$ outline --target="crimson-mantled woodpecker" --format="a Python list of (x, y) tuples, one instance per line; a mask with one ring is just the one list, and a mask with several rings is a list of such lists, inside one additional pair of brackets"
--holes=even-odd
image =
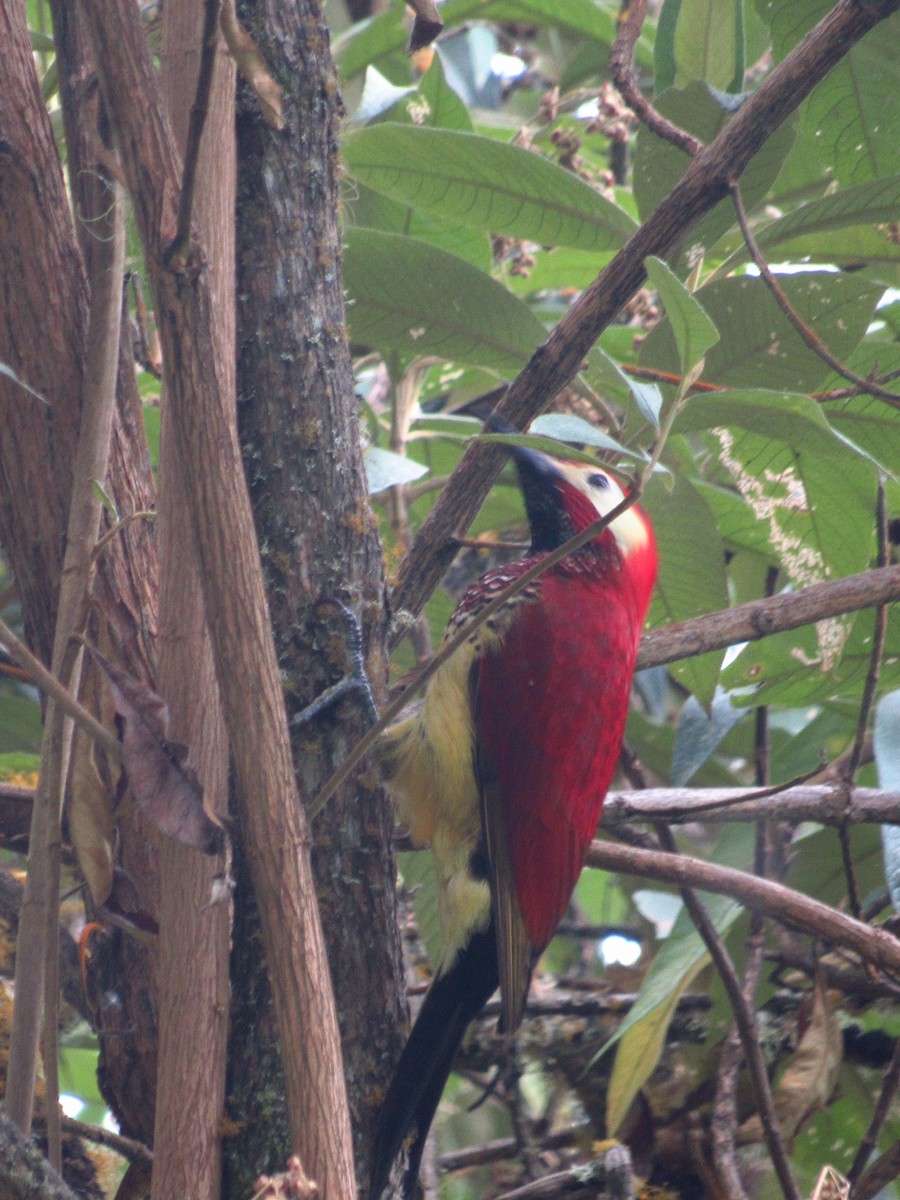
[[(387, 730), (383, 753), (387, 784), (415, 845), (430, 845), (438, 878), (443, 957), (404, 1050), (383, 1107), (376, 1142), (370, 1200), (379, 1200), (399, 1151), (410, 1136), (404, 1197), (412, 1197), (427, 1133), (465, 1029), (500, 984), (502, 1030), (511, 1035), (520, 1026), (533, 967), (564, 914), (595, 830), (620, 752), (638, 644), (656, 574), (657, 561), (652, 530), (645, 513), (633, 505), (596, 538), (540, 575), (470, 637), (432, 678), (419, 711)], [(533, 563), (621, 503), (623, 491), (606, 469), (557, 460), (532, 450), (514, 448), (532, 539), (528, 557), (488, 572), (464, 593), (447, 633), (457, 631)]]

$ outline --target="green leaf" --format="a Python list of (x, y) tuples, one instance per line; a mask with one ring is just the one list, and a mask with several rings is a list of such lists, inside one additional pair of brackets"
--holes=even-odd
[[(720, 340), (706, 355), (704, 379), (722, 385), (779, 389), (796, 392), (817, 390), (830, 370), (817, 354), (808, 348), (780, 309), (761, 278), (748, 276), (716, 281), (699, 290), (696, 296), (720, 333)], [(839, 359), (846, 360), (863, 337), (882, 290), (861, 276), (822, 272), (779, 276), (779, 282), (793, 308)], [(641, 347), (641, 364), (666, 371), (679, 370), (679, 357), (674, 335), (667, 319), (653, 329)]]
[(530, 426), (530, 432), (539, 434), (564, 442), (581, 443), (641, 461), (646, 461), (643, 454), (627, 448), (595, 427), (582, 418), (573, 415), (553, 413), (537, 417)]
[(349, 173), (362, 183), (387, 196), (440, 217), (489, 232), (498, 232), (548, 245), (566, 245), (592, 252), (620, 247), (637, 229), (633, 219), (572, 173), (537, 154), (472, 133), (386, 123), (357, 130), (345, 140), (343, 155)]
[[(634, 158), (634, 194), (642, 221), (652, 212), (680, 179), (692, 160), (685, 152), (654, 134), (642, 125), (637, 134)], [(712, 94), (705, 83), (695, 82), (684, 89), (669, 89), (657, 98), (656, 107), (669, 120), (708, 143), (724, 128), (737, 107), (737, 99)], [(793, 122), (789, 120), (773, 133), (750, 162), (740, 178), (745, 206), (751, 211), (767, 195), (790, 149), (794, 136)], [(706, 216), (687, 230), (678, 249), (668, 257), (672, 263), (695, 247), (701, 247), (707, 254), (725, 232), (737, 223), (731, 199), (726, 198), (718, 203)]]
[(352, 341), (383, 352), (393, 348), (408, 357), (435, 356), (488, 369), (507, 376), (516, 374), (544, 337), (544, 328), (527, 307), (491, 278), (457, 257), (415, 239), (368, 229), (353, 228), (347, 232), (344, 266), (345, 282), (351, 303), (349, 311)]
[(673, 787), (684, 787), (706, 762), (733, 727), (744, 716), (744, 712), (731, 703), (731, 698), (719, 689), (713, 700), (708, 713), (695, 697), (689, 697), (683, 706), (679, 717), (670, 778)]
[(874, 547), (875, 467), (829, 425), (819, 406), (807, 397), (751, 391), (692, 397), (674, 424), (679, 433), (715, 427), (719, 459), (757, 520), (766, 527), (769, 544), (789, 578), (801, 585), (850, 574), (866, 568)]
[(895, 221), (900, 211), (900, 173), (885, 178), (841, 189), (821, 198), (809, 201), (792, 212), (768, 224), (755, 235), (760, 248), (770, 249), (803, 235), (841, 229), (860, 224)]
[(630, 396), (642, 418), (658, 429), (663, 399), (661, 391), (655, 383), (645, 383), (631, 377), (599, 346), (595, 346), (588, 355), (587, 381), (590, 386), (604, 395), (619, 396)]
[[(680, 621), (728, 607), (724, 549), (711, 512), (698, 492), (684, 475), (677, 475), (671, 491), (660, 478), (651, 479), (641, 500), (652, 520), (660, 562), (658, 583), (651, 602), (650, 622), (654, 626)], [(710, 702), (714, 693), (724, 652), (715, 652), (673, 664), (670, 670), (705, 706)]]
[(739, 92), (743, 85), (744, 67), (743, 0), (666, 0), (661, 13), (654, 48), (657, 70), (656, 85), (658, 92), (672, 85), (685, 86), (694, 80), (702, 80), (722, 92)]
[[(632, 1102), (657, 1065), (664, 1049), (667, 1030), (680, 998), (709, 960), (705, 945), (694, 927), (685, 909), (681, 910), (671, 932), (654, 958), (635, 1003), (616, 1033), (603, 1048), (603, 1053), (614, 1044), (619, 1043), (607, 1097), (607, 1135), (614, 1136), (625, 1117)], [(708, 896), (702, 901), (718, 934), (724, 935), (741, 913), (741, 905), (735, 900), (720, 896)]]
[(365, 451), (364, 458), (369, 494), (376, 494), (390, 487), (414, 481), (427, 474), (427, 468), (405, 456), (370, 445)]
[(709, 349), (719, 341), (719, 333), (715, 325), (696, 298), (687, 289), (662, 260), (651, 256), (647, 258), (645, 265), (650, 283), (655, 289), (663, 305), (679, 351), (681, 373), (684, 377), (699, 364)]
[[(734, 694), (735, 703), (750, 706), (772, 702), (789, 707), (838, 703), (855, 703), (861, 695), (870, 666), (874, 618), (871, 609), (853, 615), (831, 618), (816, 625), (782, 633), (748, 645), (723, 672), (722, 685)], [(880, 684), (887, 689), (900, 687), (900, 621), (889, 619), (887, 643)]]
[(403, 235), (426, 242), (465, 260), (486, 274), (490, 272), (492, 263), (490, 240), (486, 233), (433, 216), (381, 195), (360, 183), (354, 182), (355, 186), (347, 191), (344, 208), (352, 225)]
[(812, 92), (803, 108), (803, 124), (818, 141), (823, 155), (832, 168), (834, 178), (846, 185), (887, 177), (897, 169), (896, 131), (900, 122), (900, 55), (896, 52), (900, 42), (900, 14), (895, 13), (852, 47)]

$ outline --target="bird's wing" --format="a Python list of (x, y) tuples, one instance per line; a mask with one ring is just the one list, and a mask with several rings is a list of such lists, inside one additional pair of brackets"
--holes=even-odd
[(498, 779), (495, 767), (482, 746), (476, 742), (476, 777), (478, 784), (489, 871), (493, 920), (496, 940), (501, 1004), (500, 1029), (510, 1035), (517, 1030), (522, 1021), (534, 958), (534, 948), (528, 936), (520, 908), (502, 801), (498, 793)]

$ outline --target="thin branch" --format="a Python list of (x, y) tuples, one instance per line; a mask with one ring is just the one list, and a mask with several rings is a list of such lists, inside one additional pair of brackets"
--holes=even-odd
[(900, 1174), (900, 1140), (882, 1154), (879, 1158), (862, 1176), (853, 1188), (852, 1193), (853, 1200), (873, 1200), (893, 1180)]
[(185, 148), (184, 161), (175, 235), (169, 253), (173, 261), (185, 258), (190, 247), (191, 229), (195, 188), (203, 131), (207, 117), (215, 63), (220, 0), (205, 0), (200, 61), (194, 100), (191, 108)]
[(834, 828), (848, 820), (851, 824), (888, 824), (900, 822), (900, 792), (856, 787), (849, 793), (833, 785), (804, 785), (766, 794), (739, 788), (657, 788), (644, 791), (610, 792), (605, 799), (601, 822), (603, 828), (617, 833), (619, 826), (628, 823), (661, 820), (677, 824), (691, 823), (699, 819), (712, 822), (756, 821), (763, 819), (774, 819), (796, 824), (810, 820)]
[(900, 598), (900, 564), (868, 571), (838, 580), (815, 584), (796, 592), (785, 593), (770, 599), (755, 600), (718, 613), (667, 626), (644, 635), (638, 655), (637, 670), (664, 664), (745, 641), (751, 641), (835, 616), (890, 603)]
[(0, 635), (10, 655), (27, 673), (31, 680), (47, 697), (52, 699), (65, 714), (73, 719), (116, 762), (122, 761), (122, 747), (117, 737), (107, 729), (65, 689), (48, 669), (29, 651), (27, 647), (0, 618)]
[[(72, 732), (65, 705), (57, 702), (68, 686), (77, 693), (80, 675), (80, 652), (71, 639), (82, 631), (86, 622), (101, 508), (92, 481), (106, 479), (115, 399), (122, 303), (121, 298), (125, 243), (124, 208), (118, 184), (98, 171), (93, 200), (98, 241), (91, 257), (91, 299), (85, 351), (83, 397), (52, 655), (52, 674), (40, 666), (41, 673), (53, 680), (41, 747), (41, 762), (29, 836), (29, 865), (17, 939), (13, 1020), (6, 1089), (6, 1112), (18, 1128), (26, 1133), (31, 1127), (38, 1046), (42, 1015), (48, 1119), (48, 1153), (52, 1165), (59, 1166), (60, 1146), (56, 1069), (58, 985), (58, 931), (60, 823)], [(0, 631), (12, 656), (32, 674), (39, 663), (0, 621)]]
[(848, 369), (840, 360), (836, 358), (818, 336), (804, 321), (793, 307), (769, 267), (752, 233), (744, 206), (740, 188), (735, 178), (730, 183), (731, 194), (738, 222), (748, 250), (754, 262), (777, 304), (807, 346), (825, 362), (833, 371), (865, 393), (887, 401), (891, 406), (900, 408), (900, 394), (892, 392), (880, 386), (876, 381), (864, 379)]
[(689, 856), (670, 854), (602, 841), (593, 841), (585, 861), (592, 867), (629, 875), (637, 875), (679, 887), (687, 886), (710, 892), (734, 897), (751, 911), (761, 912), (800, 932), (854, 952), (865, 962), (877, 969), (900, 975), (900, 941), (884, 929), (868, 926), (824, 904), (785, 886), (741, 871), (712, 864)]
[[(766, 1067), (761, 1048), (755, 1012), (743, 990), (740, 980), (725, 946), (709, 914), (691, 887), (682, 885), (680, 891), (684, 904), (710, 955), (722, 981), (729, 999), (750, 1076), (757, 1108), (770, 1157), (786, 1200), (800, 1200), (800, 1194), (792, 1173), (780, 1127), (776, 1115)], [(667, 826), (659, 824), (658, 829), (665, 853), (676, 854), (675, 842)]]
[(613, 81), (626, 103), (640, 120), (656, 135), (678, 147), (693, 159), (705, 148), (703, 142), (663, 117), (646, 98), (637, 83), (634, 70), (634, 50), (643, 26), (646, 14), (646, 0), (623, 0), (618, 19), (619, 31), (609, 57), (609, 66)]
[[(842, 767), (841, 777), (848, 790), (852, 785), (863, 753), (871, 711), (879, 679), (887, 629), (887, 607), (883, 604), (877, 608), (869, 665), (861, 699), (854, 741), (849, 755)], [(848, 903), (851, 914), (856, 917), (860, 916), (861, 904), (852, 857), (849, 835), (846, 825), (840, 825), (838, 832), (844, 870), (847, 883)], [(876, 510), (876, 524), (878, 547), (878, 566), (883, 567), (888, 564), (890, 555), (888, 535), (884, 481), (879, 477)]]
[(891, 1062), (883, 1078), (881, 1091), (870, 1123), (862, 1140), (847, 1175), (852, 1186), (858, 1181), (877, 1143), (878, 1136), (888, 1116), (895, 1096), (900, 1085), (900, 1040), (897, 1041)]
[[(517, 1150), (516, 1138), (501, 1138), (479, 1145), (445, 1153), (438, 1157), (437, 1164), (439, 1171), (444, 1174), (457, 1172), (515, 1157)], [(591, 1136), (593, 1127), (589, 1121), (580, 1123), (547, 1135), (541, 1139), (541, 1149), (546, 1150), (555, 1150), (569, 1147), (576, 1144), (583, 1138)]]

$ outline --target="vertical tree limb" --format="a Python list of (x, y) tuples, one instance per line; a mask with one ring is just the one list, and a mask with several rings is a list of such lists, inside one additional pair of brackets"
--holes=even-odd
[(280, 1034), (292, 1135), (305, 1170), (328, 1198), (348, 1197), (354, 1189), (349, 1122), (335, 1010), (309, 859), (310, 835), (294, 779), (280, 677), (271, 636), (253, 522), (237, 441), (226, 414), (227, 399), (216, 354), (210, 293), (201, 253), (195, 248), (184, 265), (170, 263), (168, 254), (175, 232), (180, 169), (159, 98), (157, 79), (136, 11), (128, 0), (82, 0), (86, 20), (146, 254), (160, 330), (173, 425), (181, 453), (192, 468), (187, 474), (190, 510), (200, 561), (203, 596), (231, 744), (240, 805), (238, 813), (260, 910), (263, 941), (271, 975)]
[[(223, 866), (169, 839), (160, 839), (159, 1058), (152, 1187), (155, 1200), (214, 1200), (221, 1191), (221, 1120), (224, 1109), (229, 995), (228, 977), (230, 905), (210, 903), (214, 876)], [(175, 137), (187, 153), (176, 238), (188, 252), (192, 210), (207, 250), (217, 364), (226, 413), (234, 404), (234, 76), (217, 34), (216, 0), (199, 6), (187, 0), (170, 0), (163, 11), (162, 78)], [(169, 707), (172, 737), (190, 748), (190, 764), (197, 771), (210, 805), (222, 813), (228, 805), (228, 742), (203, 600), (194, 527), (185, 517), (190, 503), (184, 474), (193, 468), (182, 456), (165, 389), (161, 413), (159, 522), (160, 586), (159, 689)]]

